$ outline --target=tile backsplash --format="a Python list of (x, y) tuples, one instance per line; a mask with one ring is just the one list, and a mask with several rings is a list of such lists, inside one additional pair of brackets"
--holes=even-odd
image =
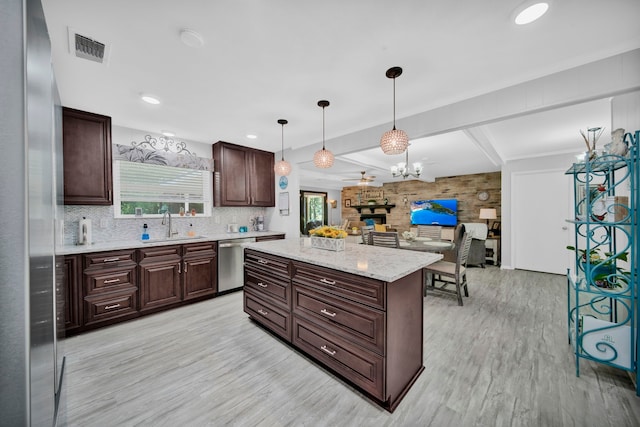
[[(64, 206), (64, 245), (77, 245), (78, 237), (79, 221), (84, 217), (92, 221), (92, 235), (93, 243), (115, 241), (140, 239), (144, 222), (148, 224), (151, 239), (164, 238), (167, 231), (167, 225), (161, 225), (162, 219), (145, 217), (129, 219), (114, 218), (114, 211), (113, 206)], [(212, 216), (181, 217), (177, 215), (172, 215), (173, 227), (182, 237), (187, 234), (190, 224), (192, 224), (196, 234), (208, 235), (212, 234), (225, 233), (227, 224), (234, 222), (241, 226), (251, 227), (250, 219), (263, 214), (265, 221), (269, 219), (265, 208), (229, 207), (212, 208)], [(265, 224), (265, 229), (268, 229), (268, 224)]]

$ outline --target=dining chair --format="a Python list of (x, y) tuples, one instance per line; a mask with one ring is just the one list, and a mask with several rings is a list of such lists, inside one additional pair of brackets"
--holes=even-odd
[[(464, 233), (460, 247), (458, 251), (456, 262), (444, 261), (440, 260), (424, 268), (425, 280), (424, 293), (426, 297), (427, 291), (434, 291), (439, 293), (452, 294), (456, 295), (459, 307), (463, 305), (462, 294), (464, 288), (464, 296), (469, 297), (468, 290), (466, 272), (467, 268), (466, 265), (472, 238), (468, 233)], [(455, 289), (446, 288), (451, 285), (455, 286)]]
[(450, 250), (446, 250), (442, 252), (444, 261), (456, 262), (458, 252), (462, 242), (462, 238), (466, 230), (464, 223), (459, 223), (454, 230), (453, 243), (454, 241), (455, 247)]
[(399, 240), (398, 232), (383, 232), (371, 231), (369, 234), (369, 244), (376, 246), (379, 246), (393, 248), (400, 248)]
[(369, 233), (373, 231), (375, 226), (371, 225), (363, 225), (365, 226), (361, 226), (362, 242), (364, 244), (370, 244), (369, 239)]
[(426, 237), (434, 239), (441, 239), (442, 231), (442, 226), (420, 225), (417, 228), (417, 237)]

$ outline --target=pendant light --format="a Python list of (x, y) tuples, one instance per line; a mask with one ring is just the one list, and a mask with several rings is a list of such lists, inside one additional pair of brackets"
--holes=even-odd
[(402, 154), (407, 148), (409, 143), (409, 139), (406, 132), (396, 129), (395, 118), (395, 79), (402, 74), (402, 67), (392, 67), (386, 71), (386, 76), (391, 79), (393, 79), (393, 129), (384, 133), (380, 142), (380, 146), (385, 154), (389, 155)]
[(334, 155), (329, 151), (325, 149), (325, 115), (324, 111), (326, 107), (330, 105), (329, 101), (325, 100), (321, 100), (316, 104), (322, 108), (323, 112), (323, 142), (322, 149), (318, 151), (314, 154), (314, 163), (316, 167), (321, 168), (329, 168), (333, 165), (334, 161)]
[(285, 161), (284, 156), (284, 125), (288, 123), (288, 121), (284, 119), (279, 119), (277, 122), (282, 125), (281, 150), (281, 160), (277, 162), (274, 166), (274, 170), (277, 175), (283, 176), (287, 176), (291, 171), (291, 166), (289, 162)]

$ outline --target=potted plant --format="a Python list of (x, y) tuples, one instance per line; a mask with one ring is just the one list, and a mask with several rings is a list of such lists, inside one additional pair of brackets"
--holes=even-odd
[(311, 246), (315, 248), (337, 251), (343, 251), (345, 248), (345, 239), (348, 233), (344, 230), (336, 227), (326, 226), (322, 226), (308, 231), (311, 236)]
[(621, 282), (628, 283), (628, 271), (622, 268), (617, 266), (616, 260), (627, 261), (629, 253), (625, 252), (615, 254), (610, 252), (601, 253), (598, 248), (593, 248), (588, 251), (585, 249), (578, 249), (570, 245), (566, 248), (577, 252), (579, 256), (578, 261), (578, 266), (583, 272), (587, 273), (587, 265), (591, 266), (591, 280), (595, 286), (612, 289), (618, 287), (622, 287)]
[(374, 199), (369, 199), (371, 200), (368, 200), (367, 204), (371, 206), (372, 205), (374, 205), (378, 202)]

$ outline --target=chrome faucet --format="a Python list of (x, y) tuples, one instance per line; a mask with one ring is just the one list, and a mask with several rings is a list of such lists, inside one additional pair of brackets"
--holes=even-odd
[[(167, 234), (167, 238), (172, 238), (173, 236), (178, 234), (178, 232), (172, 229), (172, 219), (169, 210), (165, 210), (164, 213), (162, 221), (162, 225), (167, 225), (168, 225)], [(167, 224), (166, 219), (168, 215), (168, 224)]]

